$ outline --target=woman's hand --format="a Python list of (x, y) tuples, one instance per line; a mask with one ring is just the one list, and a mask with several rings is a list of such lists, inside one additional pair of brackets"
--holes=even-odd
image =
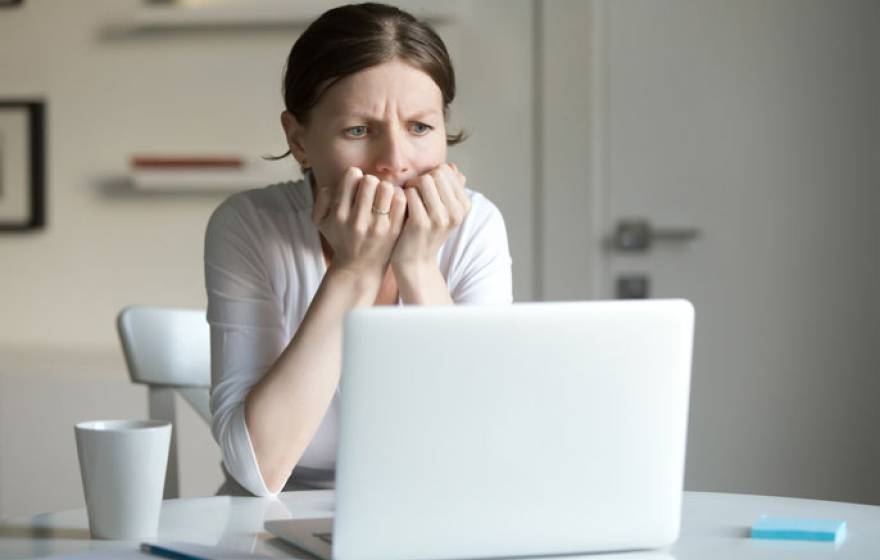
[(318, 188), (312, 219), (334, 251), (331, 267), (352, 272), (358, 277), (375, 276), (380, 283), (402, 229), (407, 203), (402, 189), (371, 175), (364, 175), (361, 169), (352, 167), (347, 170), (335, 192), (325, 186)]
[(444, 163), (428, 173), (407, 182), (405, 186), (407, 216), (401, 233), (391, 258), (391, 264), (398, 278), (412, 271), (436, 268), (436, 258), (440, 248), (446, 240), (452, 230), (461, 224), (471, 207), (471, 202), (465, 191), (466, 178), (454, 164)]

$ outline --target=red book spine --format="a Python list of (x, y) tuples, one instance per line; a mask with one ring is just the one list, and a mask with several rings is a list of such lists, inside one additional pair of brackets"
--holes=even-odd
[(242, 158), (234, 156), (160, 156), (140, 155), (131, 157), (131, 167), (135, 169), (238, 169), (244, 167), (244, 162)]

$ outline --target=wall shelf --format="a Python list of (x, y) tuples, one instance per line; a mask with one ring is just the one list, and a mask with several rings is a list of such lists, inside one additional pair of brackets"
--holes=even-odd
[(151, 171), (133, 170), (128, 177), (133, 190), (137, 191), (158, 193), (163, 192), (235, 192), (255, 188), (260, 188), (279, 181), (278, 177), (272, 177), (265, 174), (250, 170), (241, 170), (193, 171), (189, 170)]
[[(334, 3), (321, 0), (227, 0), (201, 4), (143, 5), (131, 13), (127, 18), (109, 23), (112, 30), (140, 32), (219, 28), (227, 29), (238, 28), (268, 28), (306, 26), (329, 8), (334, 7)], [(400, 0), (395, 4), (432, 24), (453, 22), (463, 18), (467, 9), (466, 3), (461, 0), (448, 0), (441, 2), (425, 0)]]
[(103, 190), (117, 194), (195, 194), (228, 193), (257, 188), (293, 179), (293, 166), (240, 155), (230, 151), (223, 153), (163, 153), (141, 152), (133, 154), (129, 160), (128, 173), (103, 182)]

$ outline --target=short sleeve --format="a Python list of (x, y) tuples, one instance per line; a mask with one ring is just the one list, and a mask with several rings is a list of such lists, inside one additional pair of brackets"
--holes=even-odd
[(499, 209), (483, 195), (472, 191), (471, 198), (473, 207), (461, 225), (453, 246), (454, 255), (449, 277), (451, 297), (456, 304), (509, 304), (513, 302), (512, 283), (512, 261), (509, 251), (505, 222)]
[(211, 333), (211, 360), (212, 378), (210, 402), (212, 414), (212, 434), (220, 447), (226, 471), (243, 487), (258, 497), (272, 495), (262, 477), (245, 422), (244, 403), (250, 390), (270, 368), (284, 349), (286, 340), (281, 300), (271, 288), (271, 260), (265, 258), (267, 251), (261, 244), (260, 222), (250, 204), (237, 194), (223, 202), (211, 216), (206, 230), (204, 260), (208, 304), (207, 315)]

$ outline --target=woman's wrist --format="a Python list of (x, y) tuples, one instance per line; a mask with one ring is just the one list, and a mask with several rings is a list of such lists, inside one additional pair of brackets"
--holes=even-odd
[(435, 260), (430, 261), (418, 262), (392, 263), (392, 267), (397, 283), (401, 299), (407, 304), (436, 305), (453, 303), (449, 294), (446, 282)]
[(325, 281), (329, 290), (346, 292), (351, 295), (350, 303), (351, 307), (356, 307), (370, 305), (374, 302), (381, 288), (384, 270), (361, 269), (337, 265), (331, 263), (327, 270)]
[(415, 281), (432, 273), (435, 269), (439, 271), (435, 260), (419, 260), (398, 261), (392, 260), (391, 266), (397, 280), (406, 279), (411, 279)]

